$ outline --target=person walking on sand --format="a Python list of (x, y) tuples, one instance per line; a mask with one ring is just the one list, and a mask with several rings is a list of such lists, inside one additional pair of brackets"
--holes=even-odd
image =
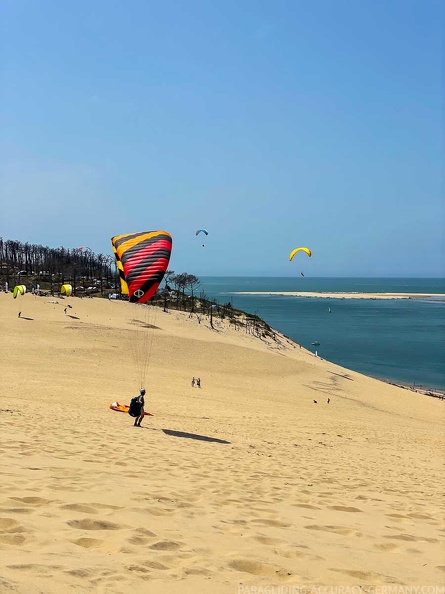
[(128, 411), (131, 416), (135, 417), (134, 426), (140, 427), (145, 414), (144, 405), (145, 407), (145, 402), (144, 398), (146, 391), (143, 387), (140, 390), (140, 394), (132, 399), (130, 403), (129, 411)]
[(192, 378), (191, 387), (194, 388), (195, 386), (195, 379), (194, 377)]
[(18, 314), (18, 318), (21, 318), (21, 311), (19, 311)]
[(196, 383), (198, 388), (201, 388), (201, 382), (200, 378), (197, 378)]

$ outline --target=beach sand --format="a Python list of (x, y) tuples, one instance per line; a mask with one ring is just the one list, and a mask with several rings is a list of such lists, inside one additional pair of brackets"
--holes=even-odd
[[(53, 299), (26, 295), (19, 299), (0, 293), (0, 335), (2, 339), (0, 398), (0, 433), (2, 457), (0, 492), (0, 593), (43, 594), (80, 592), (108, 594), (149, 593), (221, 593), (254, 592), (253, 587), (336, 585), (420, 585), (443, 584), (445, 576), (445, 527), (443, 489), (445, 401), (416, 394), (336, 366), (317, 357), (284, 338), (266, 342), (219, 322), (213, 331), (208, 320), (173, 311), (156, 313), (145, 408), (153, 413), (138, 430), (128, 415), (109, 410), (110, 402), (127, 403), (139, 391), (131, 346), (142, 308), (128, 303), (96, 299)], [(202, 389), (191, 388), (191, 376), (201, 377)]]
[(407, 299), (440, 298), (444, 298), (445, 294), (422, 293), (394, 293), (360, 292), (269, 292), (232, 292), (229, 294), (273, 295), (305, 297), (310, 297), (344, 299), (398, 299)]

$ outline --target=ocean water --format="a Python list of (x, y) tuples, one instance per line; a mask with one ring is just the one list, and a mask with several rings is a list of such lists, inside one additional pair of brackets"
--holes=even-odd
[[(439, 297), (390, 300), (371, 300), (311, 298), (273, 295), (238, 295), (233, 293), (241, 291), (378, 292), (423, 293), (445, 294), (445, 279), (309, 278), (299, 277), (200, 277), (202, 292), (221, 303), (231, 302), (234, 307), (259, 316), (274, 328), (325, 359), (367, 375), (394, 382), (431, 388), (445, 389), (445, 298)], [(312, 342), (321, 343), (315, 347)]]

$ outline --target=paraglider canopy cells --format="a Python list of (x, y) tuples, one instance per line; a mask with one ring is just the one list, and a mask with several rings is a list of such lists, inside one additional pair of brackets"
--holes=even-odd
[(292, 261), (294, 257), (299, 251), (303, 251), (304, 252), (310, 257), (312, 256), (312, 253), (310, 249), (306, 247), (298, 247), (290, 252), (289, 259), (291, 261)]
[(137, 303), (145, 303), (154, 295), (168, 267), (172, 246), (172, 237), (168, 232), (159, 230), (120, 235), (113, 237), (111, 241), (115, 251), (116, 257), (122, 264), (124, 279), (128, 286), (128, 293), (130, 297), (130, 302)]

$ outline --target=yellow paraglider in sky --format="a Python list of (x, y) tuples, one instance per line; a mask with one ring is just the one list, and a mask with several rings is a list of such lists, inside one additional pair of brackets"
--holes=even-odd
[(312, 255), (311, 251), (309, 248), (305, 247), (298, 247), (290, 252), (289, 259), (291, 262), (297, 252), (302, 251), (304, 251), (310, 258)]

